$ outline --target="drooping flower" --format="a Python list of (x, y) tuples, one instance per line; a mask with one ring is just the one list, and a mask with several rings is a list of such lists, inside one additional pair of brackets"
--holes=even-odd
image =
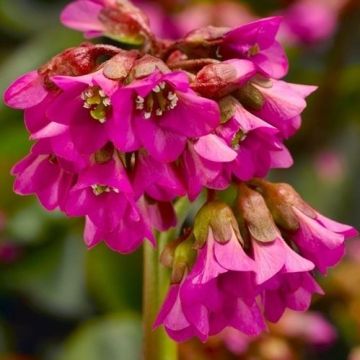
[(263, 187), (264, 196), (277, 222), (289, 232), (288, 238), (295, 243), (302, 255), (314, 263), (321, 273), (325, 273), (329, 267), (333, 266), (338, 263), (344, 254), (345, 248), (344, 241), (349, 238), (356, 236), (357, 232), (353, 227), (336, 222), (320, 214), (303, 201), (300, 196), (290, 185), (284, 184), (274, 184), (263, 182)]
[(177, 341), (183, 341), (195, 336), (199, 337), (202, 341), (206, 341), (209, 335), (217, 334), (225, 328), (229, 326), (250, 335), (256, 335), (262, 332), (265, 327), (260, 310), (255, 300), (254, 263), (246, 254), (240, 242), (241, 238), (234, 215), (227, 205), (220, 202), (211, 202), (204, 206), (199, 212), (195, 221), (194, 233), (196, 244), (200, 248), (193, 266), (188, 259), (192, 257), (183, 250), (192, 251), (193, 246), (191, 237), (177, 247), (172, 264), (173, 270), (180, 282), (172, 286), (155, 323), (156, 327), (162, 323), (169, 335)]
[(57, 157), (53, 155), (51, 147), (46, 141), (43, 142), (39, 142), (33, 146), (30, 154), (13, 167), (12, 174), (16, 176), (14, 186), (14, 190), (17, 194), (26, 195), (35, 194), (43, 206), (48, 210), (53, 210), (57, 208), (63, 209), (71, 186), (75, 176), (70, 172), (64, 170), (62, 162), (66, 164), (66, 160)]
[(248, 240), (251, 243), (253, 256), (256, 263), (257, 283), (262, 284), (282, 273), (286, 274), (291, 273), (304, 272), (313, 270), (314, 264), (307, 259), (303, 258), (292, 249), (286, 243), (277, 227), (267, 206), (264, 199), (261, 195), (244, 184), (239, 185), (238, 209), (245, 231), (248, 235)]
[(155, 246), (155, 238), (153, 233), (154, 229), (161, 231), (166, 231), (171, 227), (176, 225), (176, 217), (171, 203), (155, 202), (150, 202), (144, 199), (140, 199), (137, 203), (136, 211), (132, 206), (127, 206), (123, 214), (115, 228), (110, 230), (96, 225), (87, 215), (84, 232), (84, 238), (86, 243), (89, 248), (93, 247), (104, 241), (108, 247), (114, 251), (126, 254), (135, 251), (143, 242), (146, 237)]
[(287, 308), (297, 311), (305, 311), (310, 308), (312, 296), (315, 294), (323, 295), (324, 293), (310, 273), (306, 271), (302, 272), (290, 273), (281, 273), (261, 286), (262, 298), (264, 306), (264, 314), (267, 320), (277, 323)]
[[(285, 168), (290, 167), (293, 163), (292, 157), (280, 139), (278, 130), (250, 113), (234, 98), (228, 97), (219, 102), (223, 113), (222, 125), (217, 128), (215, 132), (219, 143), (222, 139), (236, 154), (236, 157), (232, 160), (223, 164), (223, 171), (229, 180), (233, 175), (240, 180), (247, 181), (255, 177), (265, 177), (271, 168)], [(207, 160), (213, 160), (213, 152), (210, 150), (214, 141), (214, 135), (209, 135), (199, 139), (195, 146), (196, 151)]]
[[(228, 187), (230, 180), (228, 175), (223, 171), (224, 163), (232, 162), (236, 157), (236, 152), (229, 147), (222, 139), (214, 134), (210, 134), (193, 141), (188, 141), (186, 148), (180, 160), (180, 167), (183, 177), (187, 193), (190, 200), (196, 199), (203, 189), (206, 188), (217, 190), (222, 190)], [(201, 153), (206, 153), (206, 157), (201, 156)]]
[(116, 130), (118, 137), (116, 143), (119, 149), (123, 151), (132, 151), (142, 146), (157, 160), (163, 162), (170, 162), (176, 160), (184, 150), (188, 138), (196, 138), (209, 133), (219, 124), (220, 114), (217, 103), (213, 101), (200, 96), (190, 89), (188, 76), (182, 71), (165, 73), (156, 70), (152, 74), (142, 79), (133, 81), (130, 85), (121, 88), (114, 94), (113, 99), (116, 110), (114, 114)]
[(178, 197), (185, 195), (185, 189), (178, 169), (171, 163), (163, 163), (156, 160), (149, 155), (140, 152), (137, 157), (135, 163), (135, 167), (133, 173), (132, 182), (136, 198), (144, 194), (158, 201), (171, 201)]

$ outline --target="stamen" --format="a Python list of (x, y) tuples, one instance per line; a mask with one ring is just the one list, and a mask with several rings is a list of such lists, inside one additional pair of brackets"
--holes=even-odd
[(98, 121), (102, 124), (106, 122), (107, 116), (107, 110), (111, 105), (111, 101), (109, 97), (105, 94), (104, 90), (98, 87), (91, 87), (82, 92), (81, 98), (84, 102), (83, 107), (90, 111), (90, 115), (93, 119)]
[(146, 119), (150, 119), (154, 114), (158, 117), (163, 116), (165, 112), (173, 109), (178, 105), (179, 99), (176, 93), (172, 89), (165, 81), (161, 81), (153, 87), (151, 93), (144, 98), (139, 95), (135, 98), (135, 106), (136, 110), (143, 111), (143, 117)]

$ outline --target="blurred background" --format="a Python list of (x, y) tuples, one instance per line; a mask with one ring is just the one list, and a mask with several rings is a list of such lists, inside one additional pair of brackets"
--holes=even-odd
[[(0, 360), (140, 360), (141, 336), (141, 253), (125, 257), (111, 252), (102, 245), (88, 252), (82, 240), (82, 223), (76, 220), (68, 220), (58, 213), (45, 213), (34, 198), (20, 198), (12, 193), (12, 179), (9, 172), (13, 164), (24, 156), (31, 146), (20, 113), (0, 106)], [(272, 173), (271, 178), (292, 183), (305, 199), (327, 216), (360, 227), (360, 8), (358, 0), (317, 0), (197, 1), (183, 0), (141, 1), (136, 3), (146, 10), (158, 35), (169, 38), (179, 36), (194, 28), (206, 25), (233, 26), (270, 14), (281, 14), (285, 18), (279, 37), (288, 50), (291, 66), (287, 81), (319, 85), (320, 89), (309, 101), (301, 131), (288, 144), (295, 157), (295, 166), (291, 169)], [(227, 331), (204, 346), (194, 341), (182, 345), (180, 351), (182, 360), (222, 359), (281, 360), (304, 359), (360, 360), (360, 239), (348, 243), (348, 257), (321, 282), (328, 295), (314, 300), (312, 311), (306, 315), (288, 313), (278, 325), (271, 327), (271, 333), (256, 340)], [(81, 34), (62, 28), (57, 17), (67, 1), (43, 0), (0, 0), (0, 93), (20, 74), (37, 67), (59, 52), (82, 41)]]

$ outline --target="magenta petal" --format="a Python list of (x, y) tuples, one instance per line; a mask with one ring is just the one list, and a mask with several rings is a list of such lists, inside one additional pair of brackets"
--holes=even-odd
[(317, 214), (316, 220), (326, 228), (330, 230), (331, 231), (342, 234), (347, 238), (354, 237), (358, 235), (358, 231), (351, 226), (337, 222), (322, 215), (318, 213)]
[(12, 83), (6, 91), (4, 95), (4, 102), (10, 107), (18, 109), (26, 109), (36, 105), (43, 101), (48, 94), (48, 91), (43, 87), (41, 79), (37, 71), (32, 71), (22, 76)]
[(210, 134), (199, 138), (197, 142), (194, 144), (194, 148), (197, 153), (204, 158), (210, 161), (217, 162), (231, 162), (237, 157), (237, 153), (227, 145), (225, 141), (216, 135), (214, 134)]
[(288, 73), (289, 67), (288, 59), (284, 49), (278, 42), (274, 42), (274, 44), (269, 48), (263, 51), (259, 54), (251, 58), (258, 67), (267, 75), (273, 78), (278, 79), (283, 78)]
[(256, 268), (257, 272), (256, 279), (258, 284), (262, 284), (280, 272), (284, 266), (286, 259), (286, 251), (283, 243), (280, 239), (276, 239), (274, 242), (266, 244), (258, 242), (255, 240), (252, 241), (253, 247), (254, 257), (256, 264)]
[(38, 140), (43, 138), (47, 138), (57, 136), (63, 134), (64, 132), (68, 130), (68, 126), (61, 124), (53, 122), (50, 122), (50, 123), (40, 130), (34, 133), (30, 138), (33, 140)]
[(79, 0), (73, 2), (66, 6), (61, 15), (61, 22), (66, 26), (79, 31), (87, 32), (91, 31), (100, 32), (104, 31), (104, 25), (100, 21), (98, 17), (100, 12), (104, 8), (101, 5), (89, 0)]
[(185, 93), (177, 92), (179, 99), (179, 101), (175, 109), (167, 111), (161, 120), (161, 126), (167, 129), (188, 137), (199, 137), (210, 133), (219, 124), (220, 118), (220, 111), (217, 103), (209, 99), (203, 98), (191, 91)]
[(255, 262), (250, 258), (246, 254), (234, 233), (233, 232), (231, 240), (224, 244), (221, 244), (215, 241), (214, 247), (214, 251), (215, 257), (217, 261), (223, 268), (234, 271), (255, 271)]
[(236, 308), (230, 321), (231, 326), (248, 335), (254, 336), (258, 335), (263, 332), (266, 327), (258, 305), (254, 302), (252, 306), (250, 306), (244, 302), (241, 298), (238, 298), (236, 304)]
[(282, 18), (280, 17), (269, 17), (246, 24), (239, 27), (231, 31), (225, 35), (225, 42), (228, 44), (232, 44), (236, 45), (237, 42), (245, 44), (253, 45), (258, 44), (261, 49), (267, 49), (274, 43), (276, 35), (279, 29)]
[(133, 96), (132, 92), (128, 91), (124, 91), (120, 89), (120, 90), (115, 93), (111, 99), (113, 106), (113, 120), (109, 126), (108, 130), (109, 136), (119, 150), (127, 152), (138, 150), (141, 146), (141, 143), (135, 131), (136, 131), (133, 122), (133, 117), (132, 113), (133, 105)]
[(137, 133), (143, 145), (156, 160), (163, 162), (171, 162), (177, 160), (178, 158), (184, 150), (186, 143), (186, 138), (164, 129), (160, 128), (158, 124), (152, 119), (147, 120), (140, 116), (135, 119), (136, 125)]
[(216, 278), (221, 274), (228, 272), (228, 270), (222, 267), (216, 260), (214, 254), (214, 248), (215, 242), (211, 228), (209, 230), (209, 235), (206, 243), (203, 248), (199, 252), (198, 257), (193, 269), (193, 273), (197, 275), (193, 279), (193, 284), (205, 284), (212, 280)]
[(84, 238), (85, 242), (88, 247), (88, 248), (92, 248), (97, 245), (103, 241), (103, 234), (93, 222), (87, 217), (86, 218), (84, 232)]

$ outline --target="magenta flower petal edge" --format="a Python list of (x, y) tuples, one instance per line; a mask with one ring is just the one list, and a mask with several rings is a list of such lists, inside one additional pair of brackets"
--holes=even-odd
[[(21, 195), (35, 195), (47, 210), (60, 210), (70, 217), (81, 217), (85, 220), (84, 239), (89, 249), (102, 242), (115, 252), (130, 253), (140, 247), (145, 239), (157, 248), (156, 234), (177, 226), (173, 240), (167, 244), (161, 256), (163, 265), (171, 269), (168, 293), (153, 322), (154, 328), (163, 326), (170, 337), (179, 342), (195, 337), (203, 341), (229, 327), (251, 336), (259, 335), (267, 329), (266, 322), (277, 322), (288, 308), (298, 311), (308, 310), (313, 295), (324, 293), (315, 280), (316, 270), (323, 274), (342, 259), (345, 240), (358, 234), (355, 229), (327, 218), (308, 205), (290, 185), (270, 183), (264, 179), (272, 168), (290, 168), (294, 160), (283, 142), (295, 134), (301, 125), (301, 115), (306, 107), (306, 98), (316, 90), (315, 86), (289, 83), (283, 80), (289, 69), (286, 53), (276, 39), (282, 19), (278, 17), (265, 18), (233, 29), (209, 27), (198, 29), (175, 41), (160, 39), (152, 33), (146, 14), (126, 0), (77, 0), (67, 6), (60, 17), (64, 25), (83, 32), (86, 38), (109, 37), (119, 45), (94, 44), (88, 43), (65, 50), (37, 69), (18, 78), (5, 92), (4, 101), (10, 107), (23, 110), (25, 125), (33, 145), (30, 153), (12, 169), (15, 178), (14, 191)], [(209, 196), (185, 230), (173, 206), (179, 198), (197, 202), (204, 191)], [(229, 204), (218, 200), (217, 193), (236, 186), (238, 196)], [(133, 46), (133, 50), (123, 50), (123, 43)]]

